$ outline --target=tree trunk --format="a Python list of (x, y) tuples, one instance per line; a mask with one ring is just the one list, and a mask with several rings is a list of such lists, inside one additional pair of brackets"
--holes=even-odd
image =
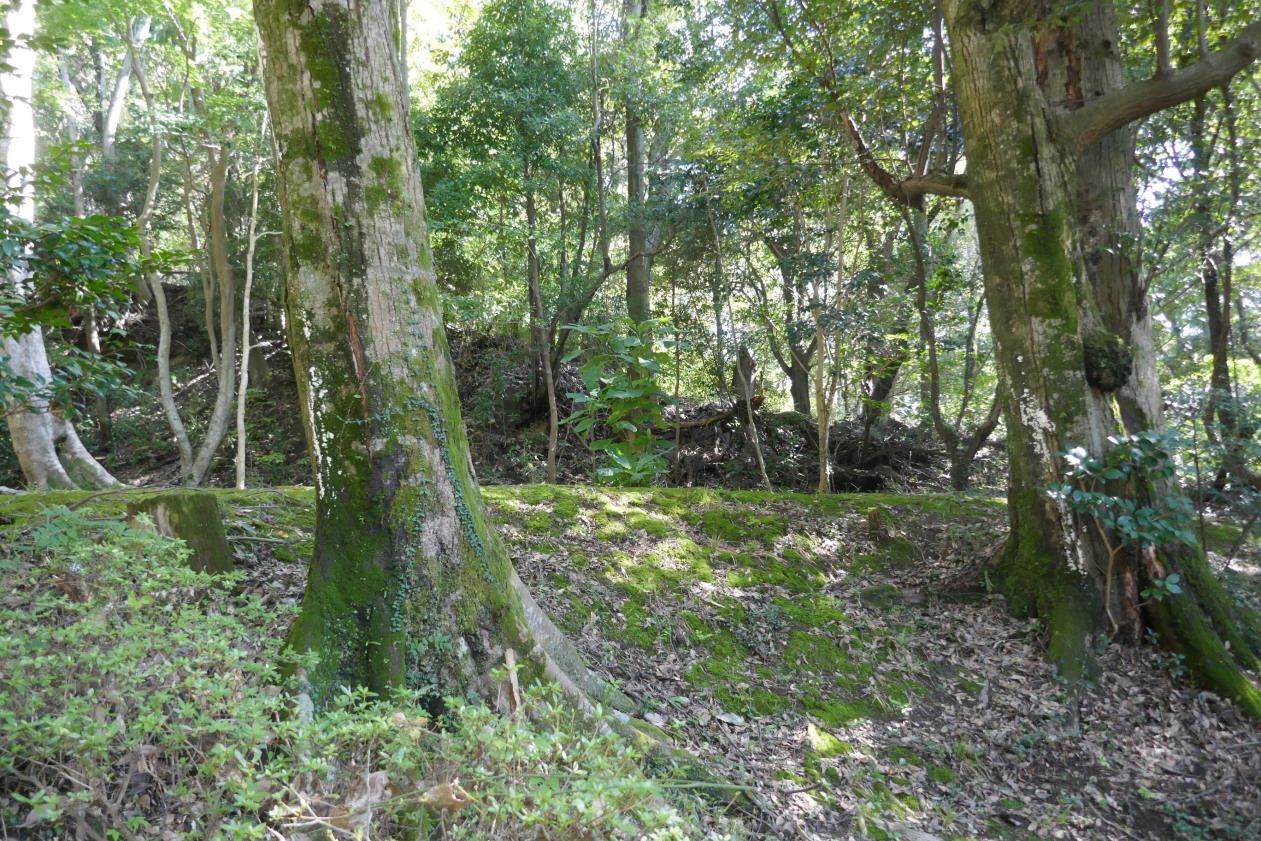
[[(77, 99), (78, 93), (70, 76), (67, 61), (63, 53), (58, 52), (59, 79), (68, 95), (66, 122), (67, 139), (72, 147), (77, 146), (82, 136), (83, 115)], [(109, 447), (112, 440), (112, 420), (108, 394), (93, 392), (87, 397), (91, 401), (93, 419), (97, 427), (97, 447), (103, 450)], [(82, 218), (87, 215), (83, 178), (85, 163), (84, 154), (74, 154), (70, 163), (69, 179), (71, 188), (73, 213)], [(102, 354), (99, 325), (95, 307), (89, 306), (83, 314), (82, 331), (83, 349), (98, 356)]]
[[(28, 484), (40, 488), (102, 487), (120, 484), (86, 451), (71, 423), (55, 412), (45, 395), (37, 393), (51, 382), (52, 377), (41, 328), (37, 328), (20, 336), (2, 336), (8, 372), (35, 385), (37, 392), (26, 399), (8, 401), (5, 408), (12, 445)], [(10, 180), (9, 188), (22, 198), (11, 212), (26, 219), (34, 219), (34, 191), (25, 173), (35, 163), (36, 139), (32, 101), (32, 79), (36, 58), (30, 43), (36, 28), (35, 5), (27, 1), (10, 8), (3, 21), (9, 37), (14, 39), (7, 56), (7, 67), (0, 76), (0, 94), (5, 102), (3, 130), (0, 134), (0, 159)], [(28, 278), (20, 272), (0, 280), (21, 289)]]
[(717, 394), (724, 392), (727, 388), (725, 347), (727, 342), (722, 314), (722, 305), (724, 292), (722, 285), (725, 279), (716, 273), (712, 278), (710, 283), (711, 303), (714, 314), (714, 370)]
[(825, 332), (818, 307), (815, 311), (815, 338), (817, 362), (815, 368), (815, 384), (817, 431), (817, 458), (818, 478), (816, 489), (817, 494), (829, 494), (832, 490), (831, 472), (832, 464), (830, 455), (831, 393), (825, 381), (825, 362), (829, 359)]
[(306, 695), (318, 707), (338, 685), (360, 684), (380, 694), (427, 690), (439, 697), (475, 690), (494, 698), (490, 673), (512, 648), (525, 679), (553, 678), (569, 689), (608, 697), (526, 592), (488, 520), (473, 474), (446, 342), (423, 214), (423, 198), (416, 164), (390, 0), (332, 0), (313, 7), (257, 0), (255, 9), (265, 61), (264, 80), (278, 146), (278, 187), (284, 219), (288, 322), (303, 413), (316, 472), (317, 528), (308, 588), (290, 639), (299, 650), (318, 652), (318, 664), (304, 676)]
[(228, 260), (224, 202), (227, 184), (228, 150), (222, 147), (207, 150), (210, 157), (209, 236), (207, 241), (218, 303), (220, 347), (218, 363), (215, 368), (218, 386), (215, 405), (201, 444), (194, 459), (191, 475), (184, 478), (187, 485), (195, 487), (204, 483), (210, 473), (214, 458), (232, 423), (232, 411), (236, 382), (236, 358), (237, 330), (235, 310), (235, 283), (233, 270)]
[[(1115, 394), (1126, 433), (1135, 434), (1145, 430), (1165, 431), (1163, 397), (1157, 374), (1152, 320), (1137, 244), (1142, 236), (1134, 175), (1135, 163), (1135, 132), (1128, 125), (1103, 137), (1079, 158), (1077, 168), (1077, 224), (1090, 281), (1109, 332), (1120, 337), (1133, 354), (1132, 374)], [(1216, 645), (1213, 634), (1229, 642), (1236, 659), (1254, 669), (1261, 649), (1261, 617), (1234, 604), (1198, 550), (1182, 546), (1164, 547), (1163, 555), (1194, 589), (1179, 599), (1155, 603), (1149, 607), (1150, 621), (1165, 635), (1196, 634), (1202, 625), (1211, 634), (1206, 641), (1173, 639), (1172, 646), (1189, 650), (1188, 657), (1201, 659), (1200, 682), (1228, 692), (1237, 679), (1227, 664), (1228, 658), (1212, 655)], [(1058, 66), (1071, 65), (1079, 68), (1081, 90), (1093, 98), (1121, 89), (1125, 83), (1115, 9), (1106, 3), (1090, 6), (1072, 32)], [(1153, 498), (1179, 493), (1171, 480), (1153, 482), (1146, 492)], [(1240, 459), (1231, 466), (1245, 481), (1251, 473)], [(1230, 200), (1237, 201), (1237, 181), (1231, 179)], [(1220, 670), (1221, 678), (1205, 677)], [(1229, 390), (1229, 369), (1223, 381)], [(1066, 79), (1067, 71), (1051, 74)], [(1054, 72), (1058, 63), (1052, 60), (1048, 65)], [(1230, 321), (1223, 303), (1223, 320)], [(1200, 58), (1209, 57), (1204, 47)]]
[[(795, 237), (785, 242), (768, 235), (763, 235), (763, 241), (775, 257), (781, 280), (780, 292), (783, 309), (783, 318), (786, 322), (784, 345), (788, 355), (785, 359), (780, 351), (776, 351), (776, 358), (789, 380), (794, 411), (810, 417), (813, 409), (810, 393), (811, 359), (814, 353), (813, 341), (803, 345), (793, 335), (793, 325), (802, 318), (801, 301), (804, 294), (804, 282), (799, 270), (798, 262), (805, 248), (800, 231), (805, 226), (798, 224)], [(800, 222), (801, 215), (798, 210), (797, 217)]]
[(788, 373), (790, 384), (790, 391), (794, 411), (810, 417), (813, 411), (810, 382), (810, 366), (805, 360), (796, 343), (789, 343), (790, 359)]
[[(997, 393), (986, 417), (972, 432), (964, 433), (962, 409), (957, 425), (951, 425), (942, 411), (940, 373), (935, 327), (928, 301), (928, 278), (933, 272), (928, 240), (928, 217), (918, 209), (906, 209), (904, 214), (914, 254), (917, 292), (916, 304), (919, 315), (919, 332), (926, 358), (924, 369), (925, 386), (923, 400), (934, 430), (947, 451), (950, 483), (953, 490), (963, 491), (968, 489), (972, 464), (976, 454), (996, 428), (1000, 414), (1000, 402)], [(964, 389), (971, 387), (965, 376)]]
[[(260, 171), (262, 158), (260, 154), (255, 161), (251, 177), (251, 206), (247, 231), (244, 284), (242, 306), (242, 347), (236, 403), (235, 425), (237, 440), (235, 459), (235, 484), (238, 489), (246, 488), (246, 449), (247, 441), (246, 412), (247, 394), (255, 368), (262, 374), (267, 371), (265, 358), (261, 355), (261, 348), (255, 348), (251, 332), (250, 314), (256, 247), (259, 237), (257, 229), (260, 185)], [(266, 140), (267, 128), (265, 120), (262, 132)], [(255, 385), (263, 386), (262, 376)]]
[[(1039, 87), (1040, 73), (1026, 4), (948, 0), (946, 6), (969, 172), (1009, 439), (1011, 535), (999, 568), (999, 582), (1016, 607), (1043, 616), (1050, 632), (1050, 656), (1072, 688), (1078, 686), (1090, 667), (1089, 645), (1119, 587), (1099, 524), (1073, 512), (1046, 491), (1061, 479), (1060, 452), (1080, 445), (1096, 457), (1105, 451), (1107, 437), (1120, 431), (1109, 397), (1116, 385), (1086, 374), (1093, 347), (1112, 344), (1081, 253), (1076, 223), (1079, 151), (1091, 128), (1074, 135)], [(1201, 610), (1194, 587), (1147, 607), (1148, 618), (1169, 645), (1184, 650), (1193, 675), (1204, 684), (1232, 696), (1252, 712), (1261, 716), (1261, 694), (1246, 678)], [(1135, 566), (1151, 580), (1178, 570), (1179, 554), (1162, 549), (1138, 553)], [(1184, 577), (1195, 586), (1194, 568)]]
[[(130, 22), (126, 36), (127, 49), (122, 59), (114, 84), (110, 93), (101, 128), (101, 149), (103, 161), (112, 166), (117, 160), (116, 143), (117, 131), (123, 115), (130, 86), (133, 64), (133, 50), (148, 40), (150, 32), (150, 18), (146, 15), (140, 15)], [(111, 212), (116, 212), (118, 208), (111, 208)]]
[[(627, 202), (629, 219), (628, 246), (631, 259), (627, 267), (626, 286), (627, 314), (633, 324), (639, 325), (651, 318), (651, 282), (649, 258), (645, 255), (650, 251), (646, 226), (645, 211), (647, 193), (644, 173), (645, 161), (645, 137), (641, 118), (634, 103), (627, 99), (626, 109)], [(647, 0), (630, 0), (627, 4), (625, 26), (633, 38), (647, 12)]]
[[(170, 368), (170, 354), (172, 333), (168, 302), (160, 276), (148, 276), (143, 283), (152, 296), (159, 323), (159, 338), (157, 352), (157, 375), (160, 402), (169, 427), (175, 440), (179, 457), (181, 479), (192, 475), (194, 455), (190, 440), (176, 404)], [(153, 239), (150, 224), (160, 183), (163, 142), (161, 135), (155, 130), (150, 142), (149, 179), (145, 200), (136, 221), (137, 233), (142, 257), (150, 258), (153, 248)], [(143, 63), (133, 55), (133, 63), (144, 100), (150, 112), (155, 113), (157, 100), (149, 84)], [(188, 221), (190, 233), (196, 233), (190, 215)], [(189, 196), (190, 184), (185, 180), (185, 198)]]
[(1002, 568), (1004, 587), (1016, 607), (1044, 616), (1050, 629), (1050, 657), (1070, 684), (1078, 684), (1086, 674), (1088, 641), (1099, 626), (1107, 552), (1089, 525), (1045, 491), (1062, 479), (1058, 453), (1076, 445), (1098, 455), (1115, 426), (1107, 400), (1084, 381), (1082, 333), (1099, 327), (1071, 226), (1073, 160), (1055, 141), (1052, 117), (1038, 88), (1030, 32), (1013, 13), (1011, 20), (991, 20), (981, 3), (954, 0), (946, 5), (953, 48), (960, 108), (998, 368), (1004, 396), (1010, 465), (1009, 513), (1012, 530)]
[(549, 484), (557, 483), (558, 410), (549, 338), (542, 297), (537, 238), (537, 215), (535, 191), (529, 183), (532, 176), (531, 167), (525, 166), (527, 226), (528, 230), (527, 249), (527, 271), (529, 302), (535, 351), (542, 371), (543, 385), (548, 408), (548, 439), (546, 469), (546, 479)]
[(209, 345), (211, 366), (217, 369), (219, 365), (219, 353), (218, 336), (214, 323), (214, 306), (213, 281), (210, 268), (200, 242), (201, 238), (198, 232), (194, 196), (194, 177), (190, 155), (185, 145), (182, 151), (183, 177), (182, 197), (190, 254), (200, 254), (197, 264), (197, 274), (201, 285), (203, 302), (203, 317)]

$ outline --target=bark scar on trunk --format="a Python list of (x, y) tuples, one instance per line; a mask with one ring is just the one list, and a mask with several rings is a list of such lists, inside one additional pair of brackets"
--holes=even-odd
[[(349, 331), (350, 347), (354, 363), (354, 370), (363, 409), (363, 415), (365, 422), (369, 419), (371, 415), (366, 386), (366, 367), (363, 356), (362, 345), (358, 333), (356, 320), (353, 312), (347, 312)], [(363, 427), (364, 440), (366, 444), (369, 431), (365, 423)]]

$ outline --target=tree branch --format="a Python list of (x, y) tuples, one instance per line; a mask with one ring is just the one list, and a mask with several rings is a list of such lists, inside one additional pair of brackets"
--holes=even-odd
[(1261, 20), (1244, 29), (1241, 35), (1194, 64), (1176, 71), (1131, 84), (1093, 100), (1063, 119), (1063, 125), (1070, 136), (1075, 138), (1078, 151), (1084, 152), (1100, 139), (1134, 121), (1202, 95), (1227, 81), (1254, 62), (1261, 53)]
[(926, 195), (935, 195), (968, 199), (970, 195), (967, 177), (963, 174), (958, 175), (939, 173), (930, 173), (921, 177), (908, 179), (900, 182), (900, 189), (906, 197), (905, 203), (911, 205)]
[[(780, 35), (789, 54), (804, 71), (814, 74), (816, 81), (832, 102), (842, 132), (858, 156), (860, 167), (883, 194), (897, 205), (920, 209), (925, 195), (932, 194), (969, 199), (965, 176), (943, 175), (924, 175), (902, 180), (880, 164), (846, 108), (834, 72), (835, 63), (830, 61), (827, 69), (819, 70), (817, 62), (811, 61), (801, 53), (779, 10), (777, 2), (772, 0), (764, 5), (772, 24)], [(924, 141), (926, 147), (931, 140), (931, 126), (925, 132)]]

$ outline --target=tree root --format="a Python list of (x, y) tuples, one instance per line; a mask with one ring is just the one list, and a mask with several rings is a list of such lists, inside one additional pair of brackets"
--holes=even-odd
[(1261, 690), (1245, 673), (1243, 667), (1256, 668), (1257, 656), (1239, 633), (1234, 621), (1228, 598), (1198, 552), (1187, 549), (1166, 556), (1174, 568), (1169, 570), (1154, 553), (1141, 553), (1149, 579), (1163, 578), (1176, 568), (1189, 586), (1180, 594), (1170, 594), (1145, 606), (1150, 623), (1160, 635), (1161, 644), (1183, 655), (1192, 677), (1198, 685), (1232, 699), (1254, 718), (1261, 718)]

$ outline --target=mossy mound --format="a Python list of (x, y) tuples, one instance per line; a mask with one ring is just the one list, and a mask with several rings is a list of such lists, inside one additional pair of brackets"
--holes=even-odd
[[(879, 643), (884, 635), (898, 636), (907, 619), (896, 589), (870, 579), (885, 567), (907, 562), (914, 543), (903, 533), (869, 536), (862, 523), (873, 501), (887, 509), (889, 523), (907, 524), (907, 513), (937, 515), (966, 507), (951, 497), (827, 496), (718, 491), (710, 489), (591, 489), (500, 486), (485, 492), (520, 565), (528, 550), (563, 560), (565, 584), (558, 587), (555, 570), (522, 570), (545, 604), (556, 589), (556, 620), (568, 634), (594, 633), (621, 647), (626, 657), (645, 657), (668, 650), (682, 662), (678, 677), (687, 693), (711, 697), (722, 708), (743, 717), (770, 719), (807, 715), (836, 728), (872, 718), (893, 716), (925, 687), (912, 675), (891, 676), (885, 665), (896, 645)], [(967, 514), (995, 510), (985, 501), (968, 501)]]

